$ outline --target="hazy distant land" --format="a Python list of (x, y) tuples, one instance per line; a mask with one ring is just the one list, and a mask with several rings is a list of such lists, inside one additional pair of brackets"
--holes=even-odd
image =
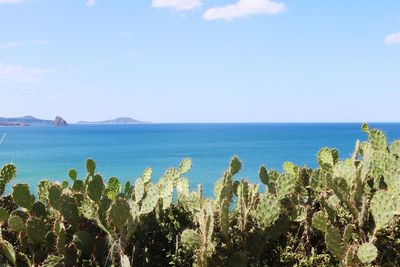
[[(69, 125), (62, 117), (58, 116), (53, 120), (39, 119), (29, 115), (27, 116), (12, 118), (8, 118), (0, 117), (0, 126), (67, 126)], [(86, 124), (105, 125), (109, 125), (116, 124), (120, 125), (127, 124), (142, 124), (147, 123), (127, 117), (122, 117), (114, 119), (93, 122), (83, 121), (78, 122), (77, 124)]]
[(108, 120), (93, 122), (81, 121), (76, 124), (140, 124), (147, 123), (131, 118), (125, 117), (121, 117), (119, 118)]
[(27, 116), (12, 118), (4, 118), (0, 117), (0, 126), (67, 126), (68, 124), (64, 119), (59, 116), (58, 116), (53, 120), (49, 120), (39, 119), (29, 115)]

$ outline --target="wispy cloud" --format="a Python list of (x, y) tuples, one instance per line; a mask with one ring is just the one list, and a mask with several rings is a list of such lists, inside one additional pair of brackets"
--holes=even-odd
[(7, 48), (17, 48), (22, 46), (24, 44), (21, 42), (8, 42), (6, 43), (0, 43), (0, 48), (6, 49)]
[(10, 42), (0, 43), (0, 49), (5, 49), (18, 48), (22, 47), (26, 45), (32, 44), (37, 45), (47, 45), (48, 43), (48, 41), (44, 40), (31, 40), (33, 41), (21, 42)]
[(43, 80), (44, 76), (49, 74), (54, 73), (54, 70), (49, 69), (37, 68), (27, 68), (20, 65), (6, 65), (0, 63), (0, 82), (21, 83), (34, 83), (39, 82)]
[(94, 7), (92, 6), (96, 5), (96, 0), (86, 0), (86, 6), (90, 7)]
[(237, 3), (225, 6), (212, 8), (208, 9), (203, 15), (204, 20), (216, 20), (220, 19), (225, 20), (234, 20), (234, 19), (264, 14), (269, 15), (277, 14), (285, 12), (287, 8), (284, 3), (275, 2), (271, 0), (239, 0)]
[(26, 1), (24, 0), (0, 0), (0, 4), (17, 4), (21, 3)]
[(198, 7), (202, 5), (202, 0), (152, 0), (152, 7), (159, 8), (171, 8), (179, 11), (190, 10)]
[(396, 32), (398, 33), (393, 33), (389, 35), (386, 36), (384, 40), (384, 43), (388, 45), (400, 44), (400, 32)]

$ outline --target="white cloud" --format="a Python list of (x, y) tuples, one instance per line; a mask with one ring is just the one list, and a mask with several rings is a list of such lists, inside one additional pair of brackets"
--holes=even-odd
[(240, 0), (234, 4), (221, 7), (209, 8), (203, 15), (204, 20), (216, 20), (220, 19), (227, 20), (233, 20), (238, 18), (247, 17), (254, 15), (267, 14), (267, 15), (278, 14), (284, 12), (287, 8), (284, 3), (275, 2), (271, 0)]
[(186, 10), (190, 10), (198, 7), (202, 5), (202, 0), (152, 0), (152, 7), (161, 8), (170, 8), (181, 11)]
[(0, 48), (17, 48), (22, 46), (24, 44), (21, 42), (8, 42), (6, 43), (0, 43)]
[(88, 7), (92, 7), (96, 4), (96, 0), (86, 0), (86, 4)]
[(384, 43), (388, 45), (400, 44), (400, 32), (396, 32), (398, 33), (393, 33), (385, 37)]
[(27, 68), (20, 65), (6, 65), (0, 63), (0, 82), (23, 83), (33, 83), (41, 81), (45, 75), (50, 74), (55, 72), (51, 69), (31, 68)]
[(26, 0), (0, 0), (0, 4), (18, 4), (23, 2)]

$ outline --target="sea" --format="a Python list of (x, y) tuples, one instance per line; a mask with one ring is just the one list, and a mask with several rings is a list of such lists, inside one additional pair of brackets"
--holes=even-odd
[[(122, 182), (129, 181), (133, 183), (136, 178), (140, 177), (144, 169), (150, 166), (153, 170), (153, 181), (157, 181), (163, 174), (167, 168), (178, 166), (183, 158), (190, 157), (193, 163), (191, 171), (184, 175), (190, 180), (193, 191), (201, 183), (207, 196), (212, 194), (215, 181), (221, 177), (227, 168), (232, 157), (236, 156), (242, 161), (242, 169), (235, 179), (245, 178), (253, 182), (258, 182), (258, 171), (261, 164), (270, 169), (281, 170), (284, 161), (290, 161), (298, 165), (313, 167), (317, 166), (316, 155), (321, 147), (337, 148), (342, 159), (351, 156), (356, 140), (367, 140), (367, 135), (361, 131), (361, 123), (254, 123), (238, 124), (147, 124), (123, 125), (72, 125), (65, 127), (0, 127), (0, 140), (5, 136), (0, 146), (0, 165), (12, 162), (17, 166), (17, 177), (12, 183), (27, 183), (35, 193), (37, 184), (42, 179), (57, 181), (68, 180), (68, 169), (77, 168), (79, 177), (85, 177), (85, 160), (90, 157), (96, 161), (97, 171), (106, 179), (112, 176), (118, 177)], [(390, 141), (400, 138), (400, 123), (371, 123), (369, 127), (383, 129)]]

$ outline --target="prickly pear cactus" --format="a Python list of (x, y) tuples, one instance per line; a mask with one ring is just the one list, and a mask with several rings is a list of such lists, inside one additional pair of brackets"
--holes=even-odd
[(135, 202), (138, 203), (142, 200), (145, 192), (145, 186), (141, 178), (138, 178), (135, 182), (134, 190), (134, 194)]
[(34, 217), (29, 219), (28, 220), (26, 224), (26, 232), (30, 240), (34, 242), (35, 243), (41, 243), (45, 242), (45, 239), (47, 232), (45, 225), (42, 221)]
[(159, 193), (156, 186), (151, 186), (148, 190), (146, 194), (146, 195), (142, 201), (141, 209), (140, 212), (141, 214), (145, 214), (149, 213), (153, 211), (157, 205), (159, 198)]
[(376, 259), (378, 255), (378, 251), (376, 247), (371, 243), (363, 243), (363, 244), (359, 246), (357, 252), (357, 256), (360, 261), (365, 264), (368, 264), (372, 262)]
[(312, 226), (321, 231), (325, 233), (327, 231), (328, 225), (328, 219), (325, 213), (321, 211), (314, 213), (314, 214), (312, 218)]
[[(9, 242), (5, 240), (1, 240), (0, 243), (0, 248), (3, 253), (9, 262), (14, 266), (16, 266), (16, 253), (13, 247)], [(8, 266), (9, 265), (4, 265), (6, 266)], [(4, 264), (4, 262), (2, 263)]]
[(20, 206), (29, 210), (31, 209), (34, 203), (35, 199), (35, 197), (34, 196), (30, 194), (29, 187), (27, 184), (18, 184), (13, 187), (13, 191), (12, 195), (15, 202), (17, 204)]
[(9, 216), (10, 216), (7, 210), (3, 208), (0, 208), (0, 224), (2, 220), (3, 221), (4, 221), (8, 220)]
[(326, 246), (329, 251), (335, 256), (338, 258), (342, 257), (341, 256), (342, 250), (342, 239), (339, 230), (333, 227), (329, 227), (326, 232), (325, 237)]
[(241, 162), (240, 161), (237, 157), (233, 157), (231, 160), (230, 165), (230, 169), (229, 171), (232, 176), (238, 173), (240, 170), (242, 166)]
[(338, 153), (336, 149), (330, 149), (326, 147), (324, 148), (322, 148), (318, 153), (318, 162), (320, 166), (324, 169), (328, 169), (333, 167), (333, 165), (337, 163), (339, 157)]
[(279, 200), (281, 200), (287, 196), (293, 193), (296, 185), (295, 177), (292, 174), (286, 173), (284, 174), (283, 174), (277, 179), (276, 184), (276, 194)]
[(373, 216), (375, 223), (376, 230), (380, 230), (384, 229), (390, 225), (393, 221), (395, 217), (397, 204), (396, 205), (397, 200), (392, 194), (386, 191), (379, 191), (374, 194), (370, 204), (372, 216)]
[(12, 230), (16, 232), (24, 232), (26, 231), (26, 227), (25, 223), (22, 219), (22, 218), (17, 215), (11, 215), (8, 220), (8, 224), (11, 230)]
[(187, 158), (183, 159), (180, 165), (180, 166), (179, 170), (180, 174), (188, 173), (186, 172), (190, 171), (192, 164), (192, 160), (190, 158)]
[(96, 166), (95, 161), (91, 159), (87, 159), (86, 162), (86, 170), (87, 172), (90, 176), (94, 176)]
[(15, 166), (11, 164), (5, 164), (0, 171), (0, 196), (3, 195), (5, 188), (6, 184), (10, 182), (15, 178), (16, 174), (17, 171)]
[(118, 194), (122, 192), (122, 187), (120, 181), (115, 177), (111, 177), (108, 182), (107, 185), (107, 195), (110, 199), (114, 200)]
[(195, 231), (190, 229), (187, 229), (183, 231), (181, 235), (181, 241), (183, 245), (183, 246), (192, 251), (195, 251), (200, 245), (201, 239), (199, 234)]
[(266, 229), (270, 227), (278, 219), (280, 212), (280, 207), (278, 198), (271, 194), (267, 193), (265, 193), (262, 197), (256, 211), (256, 218), (259, 224), (262, 229)]
[(102, 177), (99, 175), (94, 175), (90, 180), (88, 184), (87, 191), (88, 195), (94, 202), (98, 203), (100, 200), (105, 187)]
[(107, 216), (108, 220), (119, 230), (121, 230), (125, 225), (129, 218), (130, 214), (130, 207), (128, 203), (125, 199), (121, 198), (117, 198), (113, 203), (108, 211)]
[(77, 178), (77, 171), (74, 169), (70, 169), (68, 172), (68, 175), (74, 182)]

